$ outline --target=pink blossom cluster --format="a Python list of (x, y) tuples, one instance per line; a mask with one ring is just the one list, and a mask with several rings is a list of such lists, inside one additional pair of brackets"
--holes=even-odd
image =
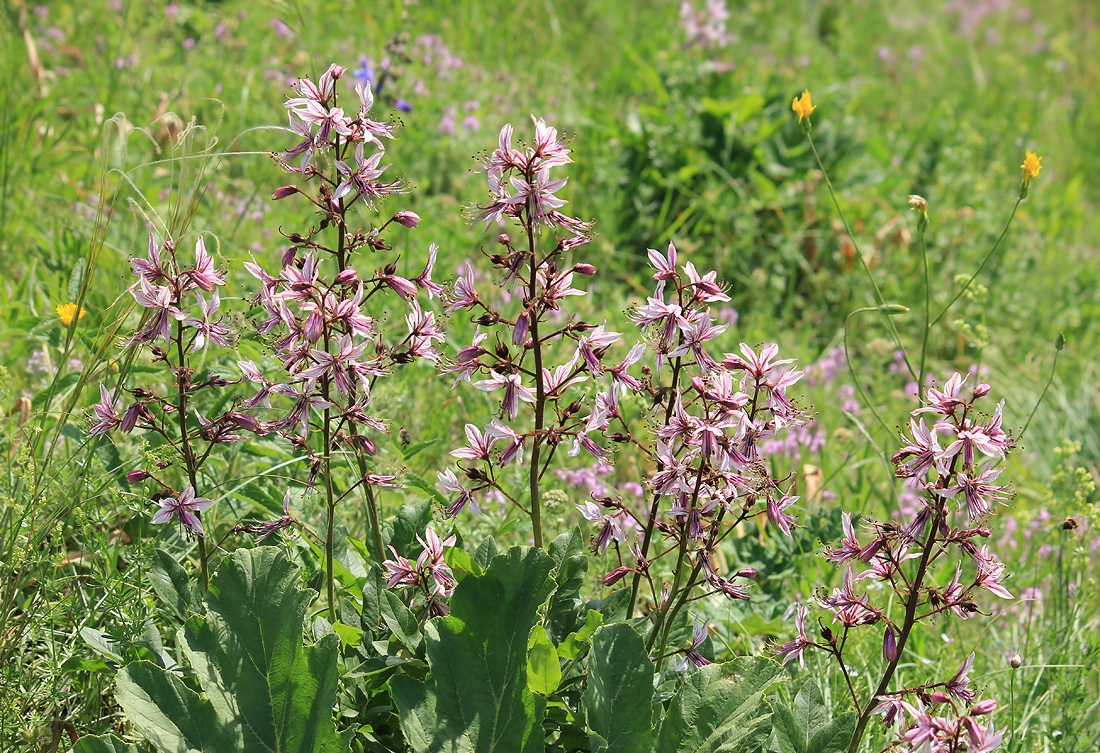
[[(805, 632), (806, 606), (797, 605), (795, 638), (775, 648), (785, 664), (795, 658), (804, 663), (804, 651), (813, 647), (834, 656), (847, 675), (842, 656), (849, 630), (861, 626), (882, 625), (885, 672), (873, 700), (863, 707), (862, 714), (881, 713), (888, 724), (899, 724), (904, 742), (921, 751), (993, 750), (1002, 735), (972, 719), (993, 709), (961, 716), (953, 709), (953, 721), (926, 711), (926, 707), (974, 700), (966, 686), (973, 654), (951, 680), (889, 692), (890, 681), (914, 626), (952, 615), (964, 620), (982, 612), (978, 602), (983, 592), (1005, 599), (1014, 598), (1005, 585), (1005, 566), (982, 540), (992, 536), (988, 523), (995, 506), (1008, 498), (1007, 488), (996, 483), (1003, 469), (997, 465), (1014, 446), (1002, 425), (1003, 400), (990, 415), (982, 415), (974, 405), (991, 391), (988, 384), (978, 382), (971, 391), (964, 390), (969, 377), (954, 373), (941, 388), (929, 387), (924, 405), (913, 412), (903, 447), (891, 457), (898, 477), (906, 482), (910, 504), (910, 518), (882, 523), (868, 519), (858, 531), (851, 514), (843, 513), (843, 536), (838, 545), (824, 548), (826, 559), (845, 569), (841, 587), (816, 595), (816, 606), (830, 613), (841, 634), (822, 625), (820, 641)], [(954, 574), (946, 582), (935, 584), (930, 564)], [(891, 599), (874, 598), (864, 582), (881, 584)], [(901, 606), (901, 614), (888, 608), (889, 600)], [(964, 736), (970, 748), (957, 747)]]

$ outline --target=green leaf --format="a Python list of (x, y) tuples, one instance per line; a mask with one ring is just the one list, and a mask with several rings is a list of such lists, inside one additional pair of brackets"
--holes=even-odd
[(457, 587), (451, 601), (452, 615), (428, 621), (425, 630), (426, 652), (432, 675), (425, 684), (402, 675), (391, 679), (391, 691), (408, 744), (417, 753), (444, 751), (451, 753), (540, 753), (544, 749), (542, 727), (546, 701), (527, 689), (527, 644), (538, 610), (554, 587), (549, 575), (553, 564), (547, 554), (538, 548), (516, 547), (491, 561), (484, 575), (466, 577)]
[(584, 540), (578, 527), (574, 527), (572, 530), (555, 538), (548, 548), (548, 553), (555, 564), (555, 570), (553, 574), (557, 587), (550, 599), (546, 615), (551, 637), (557, 645), (569, 634), (576, 631), (582, 626), (586, 612), (584, 600), (579, 596), (588, 567), (588, 559), (584, 552)]
[(555, 646), (548, 638), (544, 629), (540, 626), (536, 626), (532, 631), (528, 644), (527, 667), (527, 685), (528, 689), (543, 696), (548, 696), (556, 691), (561, 680), (561, 672), (560, 661)]
[(243, 731), (240, 725), (233, 727), (225, 725), (210, 700), (187, 688), (177, 676), (149, 662), (139, 661), (127, 665), (118, 675), (116, 697), (131, 722), (162, 753), (201, 753), (240, 750), (244, 743)]
[(414, 503), (402, 506), (396, 514), (393, 521), (391, 534), (387, 543), (395, 549), (399, 555), (409, 557), (415, 561), (421, 550), (421, 546), (416, 540), (416, 536), (423, 536), (425, 529), (431, 522), (432, 506), (430, 501), (423, 500)]
[(72, 753), (147, 753), (146, 749), (133, 743), (127, 743), (112, 735), (103, 737), (86, 735), (79, 738), (72, 748)]
[(652, 744), (653, 688), (653, 668), (640, 635), (624, 622), (599, 628), (592, 637), (588, 668), (588, 686), (581, 699), (588, 723), (592, 751), (599, 753), (648, 753)]
[(300, 587), (300, 571), (281, 551), (271, 546), (237, 551), (225, 560), (210, 583), (204, 616), (192, 616), (179, 632), (178, 640), (203, 690), (202, 696), (186, 687), (175, 675), (148, 662), (134, 662), (120, 672), (117, 696), (129, 720), (163, 753), (233, 753), (244, 750), (268, 750), (283, 753), (342, 753), (348, 750), (351, 734), (338, 735), (331, 719), (337, 684), (337, 637), (330, 634), (313, 646), (303, 647), (304, 616), (314, 593)]
[(161, 601), (181, 620), (186, 620), (191, 612), (192, 601), (190, 581), (187, 573), (171, 554), (159, 548), (155, 550), (153, 563), (147, 572), (148, 579), (153, 590)]
[(841, 715), (835, 719), (831, 719), (816, 683), (810, 678), (799, 690), (790, 707), (774, 699), (771, 704), (774, 713), (773, 724), (781, 753), (834, 753), (846, 750), (851, 741), (855, 727), (855, 713), (849, 712)]
[(415, 652), (419, 647), (422, 638), (416, 617), (396, 593), (387, 590), (383, 592), (380, 604), (382, 621), (393, 634), (393, 638), (410, 650)]
[(603, 614), (593, 609), (586, 612), (584, 625), (578, 631), (567, 636), (558, 647), (559, 655), (570, 660), (576, 659), (582, 647), (584, 647), (595, 630), (603, 624)]
[(79, 257), (73, 266), (69, 276), (66, 288), (67, 298), (67, 302), (76, 302), (79, 296), (81, 283), (86, 266), (86, 259), (83, 257)]
[(382, 620), (381, 605), (385, 591), (380, 572), (372, 567), (363, 586), (363, 599), (361, 615), (361, 628), (372, 633), (378, 632)]
[(740, 658), (728, 663), (708, 665), (688, 674), (670, 703), (667, 713), (661, 722), (653, 753), (727, 753), (758, 748), (771, 730), (765, 723), (770, 715), (764, 697), (776, 683), (785, 680), (780, 665), (766, 659)]
[(474, 552), (473, 557), (474, 561), (484, 569), (487, 569), (491, 560), (498, 555), (498, 549), (494, 538), (490, 536), (483, 540)]

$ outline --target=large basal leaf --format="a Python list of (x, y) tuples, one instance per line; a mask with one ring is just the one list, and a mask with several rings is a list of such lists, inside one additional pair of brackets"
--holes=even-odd
[(554, 586), (549, 574), (553, 563), (546, 553), (537, 548), (515, 547), (491, 560), (484, 575), (466, 577), (457, 587), (451, 601), (451, 615), (430, 620), (425, 628), (426, 653), (432, 675), (423, 683), (402, 675), (390, 680), (393, 699), (400, 712), (401, 726), (410, 745), (415, 752), (537, 753), (543, 750), (542, 722), (546, 701), (527, 688), (527, 642), (538, 611)]
[(72, 753), (148, 753), (146, 749), (135, 744), (125, 742), (112, 735), (103, 737), (86, 735), (77, 740), (72, 749)]
[(348, 749), (350, 736), (337, 735), (332, 719), (337, 681), (337, 636), (329, 635), (311, 647), (303, 647), (303, 618), (314, 593), (301, 588), (298, 568), (274, 547), (235, 551), (216, 572), (206, 596), (206, 616), (192, 617), (181, 630), (178, 638), (204, 692), (196, 695), (173, 674), (145, 661), (129, 665), (118, 675), (118, 698), (129, 720), (164, 753), (226, 753), (270, 751), (274, 753), (342, 753)]
[(811, 679), (802, 686), (790, 707), (774, 700), (770, 703), (774, 712), (773, 724), (781, 753), (840, 753), (846, 750), (854, 734), (856, 719), (855, 712), (848, 712), (831, 720), (815, 681)]
[(642, 637), (631, 627), (623, 622), (598, 628), (592, 637), (588, 665), (588, 686), (582, 697), (593, 753), (648, 753), (652, 745), (653, 687), (653, 666), (647, 654)]
[(707, 665), (688, 675), (672, 700), (665, 716), (660, 725), (653, 753), (732, 753), (756, 747), (771, 730), (765, 723), (770, 715), (764, 695), (778, 682), (783, 680), (781, 667), (776, 662), (749, 658), (740, 658), (728, 663)]

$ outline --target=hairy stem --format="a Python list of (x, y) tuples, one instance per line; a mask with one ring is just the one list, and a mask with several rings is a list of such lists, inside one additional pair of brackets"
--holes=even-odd
[(534, 365), (536, 392), (534, 436), (529, 469), (530, 504), (530, 515), (532, 523), (534, 547), (543, 547), (543, 538), (540, 496), (540, 469), (539, 465), (545, 418), (545, 409), (546, 397), (543, 376), (543, 360), (542, 345), (539, 334), (539, 317), (536, 312), (535, 298), (537, 293), (536, 284), (538, 264), (535, 252), (535, 230), (531, 204), (529, 200), (525, 225), (528, 238), (530, 261), (528, 288), (530, 327)]
[[(183, 343), (183, 322), (176, 321), (176, 340), (178, 364), (177, 371), (177, 387), (178, 413), (181, 438), (180, 445), (190, 484), (198, 495), (197, 466), (194, 453), (191, 448), (186, 422), (188, 393), (190, 385), (190, 374), (186, 367), (185, 355)], [(208, 556), (205, 544), (205, 535), (198, 535), (198, 547), (200, 558), (200, 575), (204, 591), (208, 588), (209, 577), (208, 566)], [(197, 511), (193, 514), (201, 520), (201, 513)]]
[(924, 544), (921, 559), (907, 595), (905, 616), (898, 635), (896, 656), (888, 665), (876, 689), (859, 715), (855, 732), (848, 749), (848, 753), (856, 753), (875, 706), (874, 700), (886, 692), (904, 653), (904, 649), (910, 633), (916, 622), (916, 614), (920, 598), (920, 592), (937, 538), (936, 534), (946, 514), (946, 499), (940, 498), (937, 502), (936, 514), (932, 517), (927, 538)]

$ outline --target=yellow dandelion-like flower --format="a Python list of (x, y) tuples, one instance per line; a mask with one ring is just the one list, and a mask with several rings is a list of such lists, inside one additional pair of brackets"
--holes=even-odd
[(77, 315), (78, 307), (76, 303), (69, 303), (67, 304), (59, 304), (55, 309), (56, 312), (64, 326), (70, 326), (74, 318), (83, 319), (87, 312), (81, 307)]
[(1035, 153), (1030, 151), (1026, 151), (1025, 156), (1025, 160), (1021, 166), (1023, 177), (1025, 183), (1036, 177), (1042, 168), (1041, 163), (1042, 158)]
[(807, 88), (800, 97), (794, 98), (792, 105), (792, 110), (798, 115), (800, 123), (811, 114), (816, 107), (811, 104), (811, 95)]

